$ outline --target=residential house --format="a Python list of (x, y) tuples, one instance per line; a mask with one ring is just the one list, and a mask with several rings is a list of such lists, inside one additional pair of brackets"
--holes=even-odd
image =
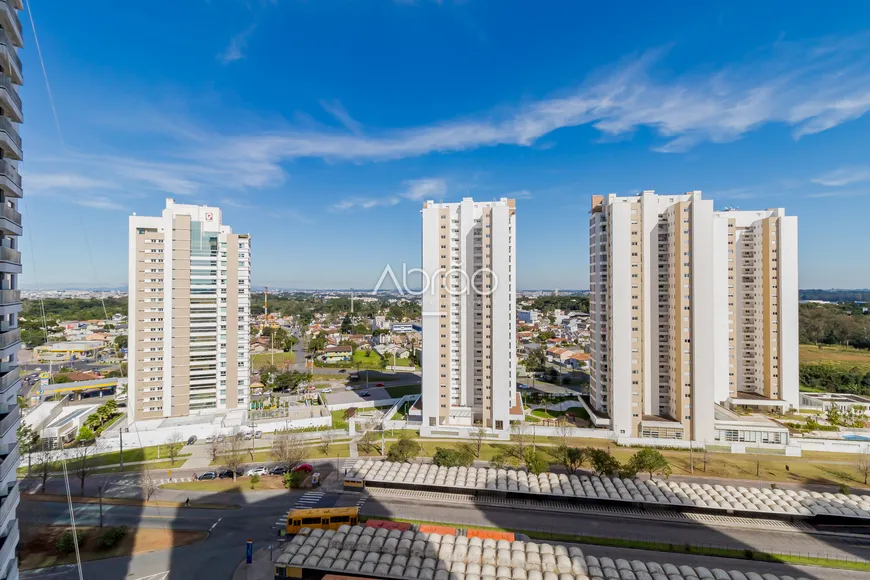
[(323, 363), (332, 363), (350, 361), (353, 354), (353, 348), (350, 346), (327, 346), (324, 350), (318, 357)]

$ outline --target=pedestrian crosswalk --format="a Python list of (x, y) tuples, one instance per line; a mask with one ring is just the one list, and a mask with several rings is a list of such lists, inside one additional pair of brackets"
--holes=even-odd
[(315, 508), (323, 497), (325, 496), (325, 492), (319, 490), (307, 492), (298, 498), (293, 507), (284, 514), (282, 518), (275, 522), (274, 526), (284, 526), (286, 523), (287, 517), (293, 509), (308, 509)]
[(170, 483), (176, 483), (191, 482), (195, 480), (191, 477), (174, 477), (170, 479), (169, 478), (155, 479), (154, 484), (158, 486)]
[(356, 503), (356, 508), (361, 509), (366, 502), (369, 496), (367, 493), (362, 493), (359, 499)]

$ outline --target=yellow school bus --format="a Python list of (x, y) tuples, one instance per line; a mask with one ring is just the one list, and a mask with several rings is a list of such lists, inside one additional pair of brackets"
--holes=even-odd
[(357, 506), (340, 508), (296, 509), (291, 511), (287, 517), (286, 534), (297, 534), (302, 527), (337, 530), (342, 524), (355, 525), (359, 522)]

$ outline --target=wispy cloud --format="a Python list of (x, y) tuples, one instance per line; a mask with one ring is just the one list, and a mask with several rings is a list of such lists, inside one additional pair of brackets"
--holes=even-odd
[(245, 51), (247, 47), (248, 39), (255, 29), (255, 25), (252, 25), (234, 36), (226, 48), (217, 55), (218, 60), (225, 65), (245, 58)]
[(403, 182), (403, 186), (407, 189), (401, 194), (404, 198), (415, 201), (419, 201), (430, 198), (435, 199), (443, 198), (447, 191), (447, 184), (445, 180), (441, 178), (422, 178), (424, 179), (408, 180)]
[(90, 208), (104, 210), (126, 210), (126, 207), (118, 202), (107, 197), (97, 196), (93, 196), (80, 199), (75, 199), (74, 204)]
[(376, 207), (393, 206), (401, 202), (401, 198), (397, 196), (387, 196), (382, 198), (362, 197), (354, 197), (343, 200), (333, 205), (332, 208), (339, 211), (345, 211), (353, 209), (371, 209)]
[(355, 135), (362, 135), (362, 125), (351, 117), (340, 101), (336, 100), (330, 101), (321, 100), (320, 103), (322, 107), (345, 127)]
[(836, 189), (832, 190), (822, 191), (805, 195), (804, 197), (810, 198), (846, 197), (859, 196), (870, 194), (870, 190), (866, 189)]
[[(192, 195), (208, 192), (222, 195), (241, 190), (277, 187), (287, 178), (282, 164), (302, 158), (357, 162), (392, 160), (501, 145), (532, 146), (558, 129), (589, 124), (606, 136), (628, 137), (643, 126), (660, 136), (659, 152), (681, 152), (703, 142), (731, 142), (766, 124), (777, 123), (792, 127), (794, 139), (831, 128), (870, 111), (870, 33), (843, 42), (779, 43), (748, 61), (711, 72), (688, 72), (674, 77), (660, 71), (664, 51), (652, 51), (599, 71), (574, 90), (517, 107), (422, 126), (388, 130), (367, 130), (336, 101), (320, 103), (350, 132), (313, 125), (275, 125), (268, 131), (241, 130), (231, 133), (212, 130), (185, 118), (145, 123), (137, 129), (143, 133), (162, 132), (161, 146), (140, 149), (135, 156), (72, 154), (43, 165), (29, 164), (27, 179), (30, 186), (93, 190)], [(444, 180), (428, 178), (404, 183), (402, 188), (376, 198), (350, 198), (337, 205), (345, 208), (395, 205), (402, 199), (436, 198), (445, 193)], [(226, 55), (240, 59), (249, 30), (243, 32)], [(846, 174), (819, 178), (821, 183), (848, 183)], [(128, 133), (135, 128), (130, 122), (123, 129)]]
[(535, 196), (533, 194), (530, 190), (525, 189), (521, 190), (515, 191), (505, 194), (504, 197), (516, 199), (531, 199)]
[(870, 166), (865, 166), (861, 167), (845, 167), (837, 169), (819, 177), (812, 179), (813, 182), (824, 186), (835, 187), (845, 186), (861, 182), (870, 181)]

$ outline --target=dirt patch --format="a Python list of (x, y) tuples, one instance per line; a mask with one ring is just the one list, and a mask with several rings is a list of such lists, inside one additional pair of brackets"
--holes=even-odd
[(237, 478), (235, 482), (231, 479), (224, 479), (169, 483), (161, 485), (161, 489), (193, 491), (200, 491), (218, 493), (238, 493), (254, 491), (275, 490), (285, 490), (283, 476), (261, 476), (259, 482), (255, 484), (252, 490), (250, 477), (244, 476)]
[[(167, 507), (174, 508), (185, 507), (182, 502), (154, 501), (146, 501), (138, 499), (128, 498), (106, 498), (104, 497), (102, 501), (104, 505), (122, 505), (146, 507)], [(21, 494), (22, 501), (62, 502), (67, 503), (67, 496), (51, 494)], [(241, 506), (231, 504), (207, 503), (200, 503), (193, 501), (190, 507), (201, 509), (237, 509)], [(98, 504), (100, 501), (98, 497), (82, 496), (73, 496), (70, 500), (74, 503)]]
[[(127, 533), (115, 546), (107, 549), (99, 546), (98, 539), (101, 534), (100, 528), (78, 527), (79, 531), (84, 532), (84, 537), (80, 546), (80, 553), (83, 561), (117, 557), (162, 550), (192, 544), (208, 537), (207, 532), (201, 531), (170, 530), (151, 528), (128, 529)], [(21, 532), (19, 569), (24, 570), (75, 563), (75, 554), (60, 554), (56, 548), (57, 541), (68, 528), (61, 526), (41, 526), (33, 529), (23, 528)]]

